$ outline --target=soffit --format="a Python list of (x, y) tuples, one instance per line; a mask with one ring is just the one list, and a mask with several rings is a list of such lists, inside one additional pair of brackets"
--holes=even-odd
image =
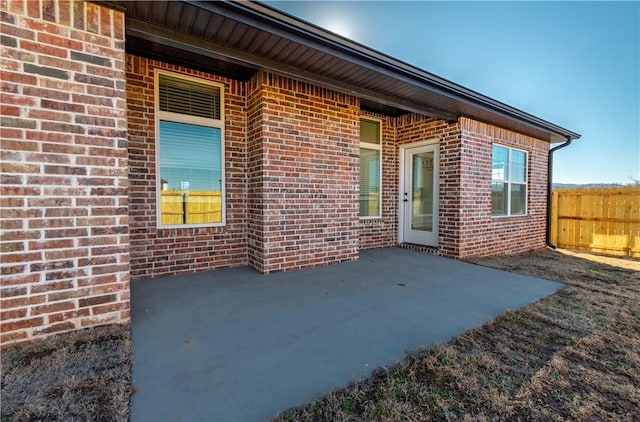
[(564, 140), (568, 137), (577, 138), (578, 134), (550, 123), (395, 59), (263, 5), (251, 2), (149, 1), (102, 2), (125, 10), (127, 50), (132, 53), (218, 73), (235, 79), (248, 80), (260, 67), (359, 96), (364, 109), (394, 116), (412, 112), (452, 121), (464, 116), (553, 142)]

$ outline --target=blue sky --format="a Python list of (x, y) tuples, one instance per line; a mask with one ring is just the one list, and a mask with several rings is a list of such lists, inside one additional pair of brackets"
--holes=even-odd
[(266, 4), (340, 34), (420, 68), (581, 134), (581, 139), (554, 154), (554, 181), (566, 183), (631, 183), (630, 177), (640, 180), (640, 2), (385, 2), (267, 1)]

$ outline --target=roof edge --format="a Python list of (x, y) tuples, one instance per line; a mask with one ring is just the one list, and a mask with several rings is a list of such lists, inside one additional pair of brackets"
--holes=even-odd
[[(347, 54), (393, 72), (406, 78), (410, 78), (419, 83), (431, 86), (456, 99), (484, 107), (505, 116), (539, 128), (545, 131), (565, 138), (578, 139), (581, 135), (577, 133), (502, 102), (470, 89), (371, 48), (342, 36), (331, 32), (321, 27), (257, 1), (245, 1), (239, 2), (226, 0), (225, 3), (261, 19), (265, 19), (276, 25), (295, 31), (300, 35)], [(211, 3), (209, 2), (193, 1), (192, 3)]]

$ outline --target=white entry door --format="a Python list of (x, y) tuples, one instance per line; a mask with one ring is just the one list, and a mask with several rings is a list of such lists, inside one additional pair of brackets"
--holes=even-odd
[(438, 243), (438, 203), (439, 181), (439, 145), (435, 143), (425, 145), (413, 146), (402, 148), (400, 207), (400, 242), (437, 247)]

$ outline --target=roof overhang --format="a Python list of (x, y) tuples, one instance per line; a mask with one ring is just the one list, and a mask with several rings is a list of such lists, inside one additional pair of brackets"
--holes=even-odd
[(289, 15), (255, 2), (167, 1), (103, 1), (99, 3), (124, 10), (126, 17), (126, 50), (131, 53), (219, 74), (241, 80), (247, 80), (261, 68), (272, 71), (360, 97), (362, 108), (394, 116), (412, 112), (453, 122), (462, 116), (467, 117), (552, 142), (580, 138), (578, 134), (393, 58)]

